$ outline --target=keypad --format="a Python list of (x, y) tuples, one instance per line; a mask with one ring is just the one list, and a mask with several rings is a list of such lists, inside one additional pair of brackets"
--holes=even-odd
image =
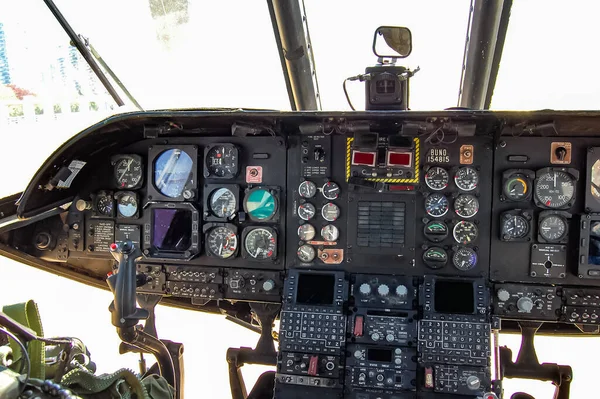
[(432, 320), (420, 320), (419, 325), (419, 349), (422, 361), (451, 364), (464, 364), (488, 366), (491, 353), (490, 340), (490, 323), (482, 323)]
[(293, 306), (282, 312), (281, 316), (280, 333), (280, 350), (299, 352), (322, 353), (339, 353), (345, 339), (345, 318), (340, 309), (328, 309), (297, 306)]

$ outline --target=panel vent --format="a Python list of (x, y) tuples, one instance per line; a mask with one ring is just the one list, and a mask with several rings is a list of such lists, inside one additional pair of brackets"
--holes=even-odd
[(404, 202), (386, 202), (362, 201), (358, 203), (357, 228), (357, 245), (361, 247), (382, 248), (399, 248), (403, 247), (405, 240), (405, 210), (406, 206)]

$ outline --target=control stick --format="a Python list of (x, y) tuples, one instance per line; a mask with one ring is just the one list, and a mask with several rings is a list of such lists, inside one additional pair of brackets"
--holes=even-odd
[(145, 309), (137, 308), (136, 295), (136, 261), (141, 255), (141, 251), (130, 240), (120, 243), (113, 243), (110, 247), (111, 253), (118, 263), (116, 271), (107, 278), (108, 285), (114, 296), (114, 300), (109, 307), (112, 317), (112, 324), (116, 327), (119, 337), (125, 342), (140, 349), (141, 351), (153, 354), (156, 358), (161, 374), (172, 387), (177, 387), (176, 381), (173, 360), (165, 344), (155, 337), (143, 331), (141, 327), (137, 325), (140, 320), (148, 318), (149, 314)]

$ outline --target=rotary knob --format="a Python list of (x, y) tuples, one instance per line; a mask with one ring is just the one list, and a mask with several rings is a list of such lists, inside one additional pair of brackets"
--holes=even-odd
[(397, 296), (404, 298), (407, 296), (408, 291), (405, 285), (400, 285), (398, 286), (397, 286), (395, 291)]
[(481, 384), (480, 378), (476, 376), (469, 376), (466, 381), (466, 386), (467, 384), (468, 389), (473, 390), (477, 390), (480, 388)]
[(378, 374), (376, 377), (377, 381), (379, 382), (383, 382), (385, 378), (386, 377), (382, 374)]
[(364, 283), (360, 285), (359, 290), (362, 295), (369, 295), (371, 292), (371, 288), (369, 284), (365, 283)]
[(499, 289), (497, 292), (497, 296), (499, 300), (503, 302), (508, 300), (510, 297), (510, 293), (505, 289)]
[(262, 287), (265, 292), (268, 292), (274, 289), (275, 285), (275, 282), (272, 280), (270, 279), (263, 282)]
[(378, 294), (381, 296), (386, 296), (388, 295), (390, 291), (389, 287), (385, 284), (381, 284), (378, 288)]
[(534, 306), (534, 304), (530, 297), (522, 297), (518, 299), (517, 304), (517, 308), (521, 311), (526, 313), (530, 313)]
[(354, 357), (357, 359), (362, 359), (363, 357), (363, 352), (360, 350), (356, 350), (354, 353)]
[(380, 337), (380, 334), (376, 332), (375, 332), (371, 334), (371, 340), (375, 341), (379, 341)]
[(391, 342), (393, 342), (395, 340), (395, 336), (391, 333), (386, 335), (386, 341)]

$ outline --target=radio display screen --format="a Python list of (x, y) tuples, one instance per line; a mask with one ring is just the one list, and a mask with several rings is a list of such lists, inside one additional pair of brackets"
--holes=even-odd
[(192, 211), (187, 209), (176, 209), (156, 208), (152, 210), (152, 246), (160, 251), (173, 252), (183, 252), (189, 249), (192, 243)]

